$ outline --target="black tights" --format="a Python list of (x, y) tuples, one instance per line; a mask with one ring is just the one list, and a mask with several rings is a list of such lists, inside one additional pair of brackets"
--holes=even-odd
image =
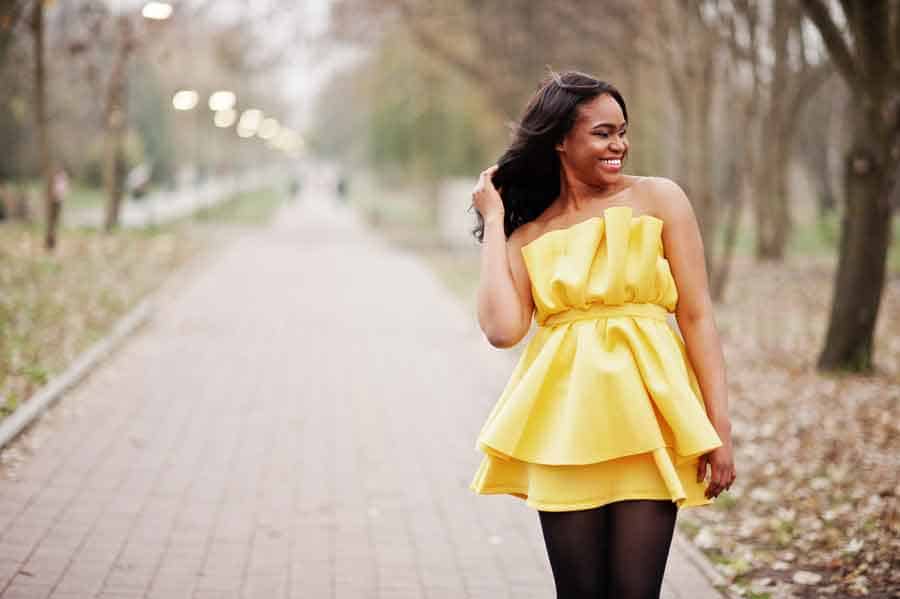
[(539, 511), (539, 517), (559, 599), (658, 599), (677, 515), (677, 505), (670, 500), (620, 500), (593, 509), (557, 512)]

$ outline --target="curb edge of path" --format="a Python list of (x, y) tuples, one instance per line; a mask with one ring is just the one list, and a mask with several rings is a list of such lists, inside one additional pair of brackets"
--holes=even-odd
[(723, 597), (728, 597), (730, 596), (725, 589), (728, 583), (722, 574), (717, 570), (713, 564), (700, 549), (696, 547), (690, 539), (682, 532), (676, 528), (674, 536), (674, 542), (678, 550), (692, 565), (696, 567), (718, 593)]
[(50, 406), (57, 401), (71, 388), (81, 381), (131, 333), (151, 318), (153, 312), (155, 298), (153, 294), (143, 299), (132, 309), (116, 321), (110, 333), (95, 343), (77, 357), (61, 375), (53, 378), (0, 422), (0, 449), (2, 449), (40, 416)]

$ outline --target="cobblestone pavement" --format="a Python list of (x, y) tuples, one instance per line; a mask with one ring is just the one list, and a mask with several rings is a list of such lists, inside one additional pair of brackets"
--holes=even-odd
[[(343, 211), (305, 199), (285, 207), (272, 228), (243, 235), (196, 271), (162, 302), (156, 315), (113, 356), (6, 450), (0, 485), (0, 595), (4, 598), (332, 598), (554, 598), (553, 584), (536, 513), (512, 496), (476, 496), (467, 488), (481, 457), (473, 446), (477, 432), (509, 374), (509, 358), (483, 341), (474, 319), (419, 260), (386, 245)], [(666, 599), (717, 597), (698, 571), (673, 547), (664, 590)]]

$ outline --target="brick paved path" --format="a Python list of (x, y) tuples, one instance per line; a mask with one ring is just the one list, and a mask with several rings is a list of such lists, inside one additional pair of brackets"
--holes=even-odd
[[(553, 599), (552, 580), (535, 513), (512, 496), (477, 497), (466, 488), (480, 460), (473, 440), (510, 371), (509, 355), (484, 343), (473, 319), (418, 259), (389, 248), (342, 213), (303, 201), (284, 209), (275, 228), (246, 235), (202, 266), (163, 303), (154, 319), (8, 450), (0, 490), (0, 595), (4, 598), (148, 597), (157, 598), (531, 598)], [(665, 598), (716, 596), (676, 550), (669, 561)]]

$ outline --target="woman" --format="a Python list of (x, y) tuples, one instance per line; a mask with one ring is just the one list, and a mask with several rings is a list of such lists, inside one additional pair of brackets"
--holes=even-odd
[[(510, 147), (495, 165), (483, 172), (472, 194), (480, 222), (474, 233), (483, 245), (478, 303), (479, 324), (493, 347), (511, 348), (528, 334), (533, 316), (539, 325), (478, 436), (477, 446), (485, 455), (470, 487), (479, 494), (507, 493), (526, 500), (538, 513), (559, 599), (605, 597), (659, 597), (678, 509), (709, 504), (735, 480), (723, 356), (708, 291), (702, 240), (690, 202), (677, 184), (665, 178), (623, 175), (629, 151), (627, 107), (620, 93), (611, 85), (580, 72), (553, 73), (529, 102)], [(667, 319), (674, 312), (683, 340)]]

